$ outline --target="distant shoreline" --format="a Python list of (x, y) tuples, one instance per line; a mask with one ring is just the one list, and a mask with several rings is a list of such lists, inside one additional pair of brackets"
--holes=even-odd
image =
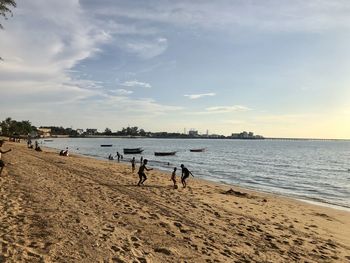
[(229, 140), (241, 140), (248, 141), (253, 140), (251, 141), (260, 140), (258, 141), (265, 140), (273, 140), (294, 141), (350, 141), (350, 139), (342, 139), (322, 138), (291, 138), (275, 137), (253, 138), (232, 138), (228, 137), (222, 138), (218, 138), (212, 137), (214, 138), (202, 137), (158, 137), (136, 136), (118, 136), (114, 135), (110, 136), (106, 135), (98, 135), (78, 136), (54, 135), (52, 136), (39, 138), (42, 139), (65, 138), (111, 138), (132, 139), (198, 139)]

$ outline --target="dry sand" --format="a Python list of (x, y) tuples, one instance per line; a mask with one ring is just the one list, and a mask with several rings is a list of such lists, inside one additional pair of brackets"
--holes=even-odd
[(3, 155), (3, 159), (7, 165), (0, 180), (0, 262), (161, 262), (350, 262), (350, 212), (312, 205), (278, 196), (254, 192), (232, 187), (243, 195), (233, 191), (228, 191), (231, 187), (190, 178), (188, 188), (173, 190), (171, 186), (170, 175), (159, 171), (148, 171), (149, 179), (142, 188), (135, 186), (139, 176), (132, 174), (129, 165), (77, 156), (63, 157), (49, 149), (39, 152), (26, 148), (25, 144), (6, 143), (2, 149), (13, 148), (13, 152)]

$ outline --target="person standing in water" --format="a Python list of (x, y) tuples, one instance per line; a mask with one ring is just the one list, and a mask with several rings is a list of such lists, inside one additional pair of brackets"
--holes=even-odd
[(194, 178), (194, 176), (182, 163), (181, 166), (182, 170), (181, 181), (183, 185), (183, 189), (184, 188), (187, 186), (186, 181), (186, 179), (190, 176), (188, 175), (192, 175)]
[(135, 163), (136, 161), (134, 156), (131, 161), (132, 171), (133, 174), (135, 170)]
[(149, 171), (154, 169), (150, 168), (147, 168), (146, 166), (148, 162), (148, 161), (149, 160), (145, 159), (144, 158), (143, 163), (140, 167), (138, 172), (140, 180), (139, 181), (137, 185), (139, 186), (144, 184), (143, 183), (147, 180), (147, 178), (144, 170), (145, 170)]

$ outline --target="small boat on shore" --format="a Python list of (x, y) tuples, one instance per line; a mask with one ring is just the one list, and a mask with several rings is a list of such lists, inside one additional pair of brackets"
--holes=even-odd
[(201, 149), (190, 149), (190, 152), (203, 152), (207, 149), (203, 148), (199, 148)]
[(176, 154), (176, 151), (172, 152), (154, 152), (154, 155), (157, 156), (171, 156)]
[(140, 147), (138, 148), (124, 148), (123, 150), (124, 154), (141, 154), (144, 150)]
[(101, 144), (100, 147), (112, 147), (112, 144)]
[(52, 142), (54, 140), (52, 139), (44, 139), (44, 142)]

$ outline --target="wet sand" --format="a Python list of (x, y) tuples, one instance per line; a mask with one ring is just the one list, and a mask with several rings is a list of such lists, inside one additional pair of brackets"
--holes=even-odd
[(132, 174), (130, 165), (78, 156), (62, 157), (51, 149), (44, 149), (44, 152), (36, 152), (22, 144), (6, 142), (3, 149), (13, 148), (12, 152), (3, 155), (3, 159), (7, 165), (0, 180), (0, 262), (195, 262), (350, 262), (350, 212), (313, 205), (279, 196), (255, 192), (233, 186), (215, 184), (202, 180), (189, 178), (189, 188), (173, 190), (169, 174), (158, 171), (148, 171), (148, 179), (143, 187), (136, 187), (138, 179), (136, 172)]

